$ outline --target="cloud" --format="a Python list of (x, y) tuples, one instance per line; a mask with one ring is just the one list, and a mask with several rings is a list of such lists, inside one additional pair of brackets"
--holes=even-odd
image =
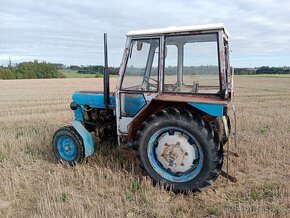
[(100, 1), (88, 0), (77, 1), (69, 0), (58, 1), (54, 0), (32, 0), (12, 1), (0, 0), (0, 64), (6, 64), (9, 57), (15, 62), (37, 59), (68, 64), (103, 64), (103, 32), (107, 32), (108, 36), (110, 65), (118, 66), (121, 60), (125, 39), (125, 35), (129, 30), (164, 27), (169, 26), (179, 26), (223, 22), (229, 30), (231, 35), (232, 64), (236, 66), (281, 65), (289, 65), (290, 47), (290, 16), (288, 10), (290, 6), (290, 2), (281, 0), (273, 1), (269, 0), (263, 1), (259, 0), (253, 1), (244, 0), (230, 1), (223, 0), (211, 2), (207, 0), (202, 1), (168, 0), (128, 1), (122, 0), (110, 1), (98, 0)]

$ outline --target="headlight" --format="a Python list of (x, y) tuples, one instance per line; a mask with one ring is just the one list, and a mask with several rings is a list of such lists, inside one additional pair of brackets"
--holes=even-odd
[(76, 110), (77, 109), (79, 105), (75, 102), (71, 102), (70, 106), (71, 110)]

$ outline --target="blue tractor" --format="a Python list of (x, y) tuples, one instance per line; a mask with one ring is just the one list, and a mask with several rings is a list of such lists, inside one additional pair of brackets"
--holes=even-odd
[(75, 115), (75, 120), (68, 126), (63, 127), (56, 131), (53, 138), (53, 148), (55, 155), (60, 162), (71, 165), (81, 163), (85, 158), (94, 154), (94, 142), (92, 137), (93, 133), (103, 141), (114, 141), (127, 144), (138, 151), (141, 164), (155, 184), (162, 184), (176, 191), (201, 191), (213, 183), (221, 173), (223, 162), (224, 152), (223, 147), (228, 140), (230, 132), (229, 104), (233, 95), (233, 72), (229, 62), (229, 35), (223, 24), (213, 24), (209, 25), (203, 25), (132, 31), (128, 32), (126, 43), (115, 93), (109, 91), (109, 77), (107, 55), (107, 37), (105, 33), (104, 38), (105, 63), (104, 72), (104, 91), (76, 91), (73, 95), (73, 100), (70, 106)]

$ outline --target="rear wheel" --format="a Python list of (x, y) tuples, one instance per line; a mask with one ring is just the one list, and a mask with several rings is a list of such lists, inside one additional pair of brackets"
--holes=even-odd
[(141, 163), (149, 175), (155, 183), (163, 183), (166, 187), (170, 187), (175, 191), (184, 191), (188, 190), (195, 191), (201, 191), (215, 180), (218, 176), (222, 167), (223, 155), (222, 149), (219, 145), (218, 137), (214, 132), (210, 124), (205, 122), (198, 116), (184, 109), (168, 108), (151, 116), (144, 124), (139, 133), (137, 144)]
[(65, 126), (56, 131), (56, 132), (53, 137), (53, 150), (55, 155), (57, 159), (58, 160), (62, 163), (68, 164), (73, 166), (77, 163), (81, 163), (83, 160), (85, 156), (84, 151), (84, 147), (83, 142), (81, 138), (75, 129), (71, 126)]

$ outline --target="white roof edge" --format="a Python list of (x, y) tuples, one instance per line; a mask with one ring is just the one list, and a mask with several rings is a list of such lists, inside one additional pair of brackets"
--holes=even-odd
[(206, 24), (202, 25), (186, 26), (180, 27), (172, 26), (164, 28), (154, 29), (141, 30), (129, 31), (127, 34), (127, 36), (148, 35), (159, 34), (171, 33), (176, 32), (199, 31), (212, 30), (223, 29), (225, 33), (229, 38), (229, 33), (225, 28), (223, 23), (218, 23), (216, 24)]

